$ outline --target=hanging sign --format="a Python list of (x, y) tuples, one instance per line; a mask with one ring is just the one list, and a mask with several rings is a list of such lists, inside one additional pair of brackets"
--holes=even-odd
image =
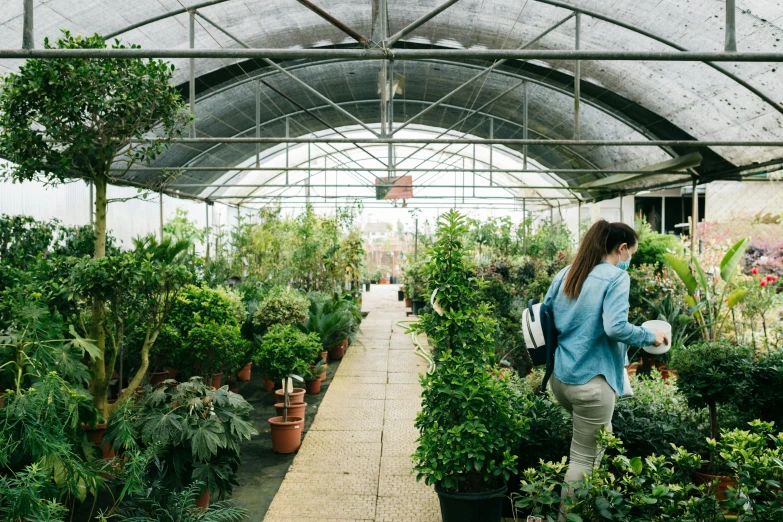
[(376, 200), (409, 199), (413, 197), (412, 176), (407, 175), (405, 176), (376, 178)]

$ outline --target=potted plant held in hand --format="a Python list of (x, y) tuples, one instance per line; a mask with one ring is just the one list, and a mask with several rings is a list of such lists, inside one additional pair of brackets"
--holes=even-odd
[(497, 368), (493, 351), (495, 324), (489, 305), (479, 302), (479, 282), (473, 277), (463, 251), (462, 238), (466, 233), (465, 218), (457, 212), (451, 211), (441, 218), (430, 260), (425, 267), (434, 313), (425, 315), (413, 327), (414, 332), (426, 334), (436, 350), (433, 371), (421, 379), (424, 387), (422, 409), (418, 415), (415, 424), (420, 433), (418, 448), (413, 456), (418, 480), (423, 479), (429, 485), (434, 485), (439, 497), (443, 522), (500, 521), (508, 479), (516, 470), (516, 456), (511, 453), (527, 429), (527, 420), (513, 411), (514, 397), (507, 375)]

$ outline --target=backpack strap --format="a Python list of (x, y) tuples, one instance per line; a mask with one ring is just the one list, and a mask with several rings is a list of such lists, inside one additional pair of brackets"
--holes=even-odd
[[(542, 393), (546, 391), (546, 386), (554, 371), (555, 355), (558, 345), (558, 332), (555, 325), (554, 315), (552, 306), (542, 305), (541, 320), (546, 342), (546, 367), (544, 376), (542, 381), (541, 390)], [(562, 285), (563, 279), (567, 276), (567, 272), (563, 276), (555, 289), (552, 300), (557, 296)]]

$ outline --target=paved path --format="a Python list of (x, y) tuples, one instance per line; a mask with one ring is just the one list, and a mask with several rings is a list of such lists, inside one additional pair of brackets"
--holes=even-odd
[(363, 310), (371, 312), (362, 324), (359, 340), (351, 346), (340, 365), (301, 447), (265, 517), (264, 522), (357, 521), (394, 522), (441, 522), (436, 493), (431, 488), (417, 482), (412, 474), (411, 455), (416, 447), (415, 415), (420, 408), (421, 387), (417, 376), (427, 368), (423, 360), (415, 354), (412, 341), (396, 323), (406, 318), (404, 303), (397, 301), (397, 285), (373, 285), (372, 290), (363, 296)]

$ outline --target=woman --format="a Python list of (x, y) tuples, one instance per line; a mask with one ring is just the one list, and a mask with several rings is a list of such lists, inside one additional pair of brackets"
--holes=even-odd
[(571, 413), (573, 418), (573, 433), (566, 482), (571, 483), (589, 475), (600, 452), (596, 442), (596, 434), (604, 425), (610, 429), (616, 396), (627, 394), (624, 382), (627, 345), (637, 346), (658, 345), (666, 341), (665, 336), (659, 332), (635, 326), (628, 322), (630, 279), (626, 271), (638, 246), (638, 236), (632, 228), (622, 223), (609, 223), (601, 219), (592, 226), (585, 236), (572, 265), (558, 272), (544, 300), (553, 309), (556, 329), (559, 335), (551, 386), (557, 401)]

